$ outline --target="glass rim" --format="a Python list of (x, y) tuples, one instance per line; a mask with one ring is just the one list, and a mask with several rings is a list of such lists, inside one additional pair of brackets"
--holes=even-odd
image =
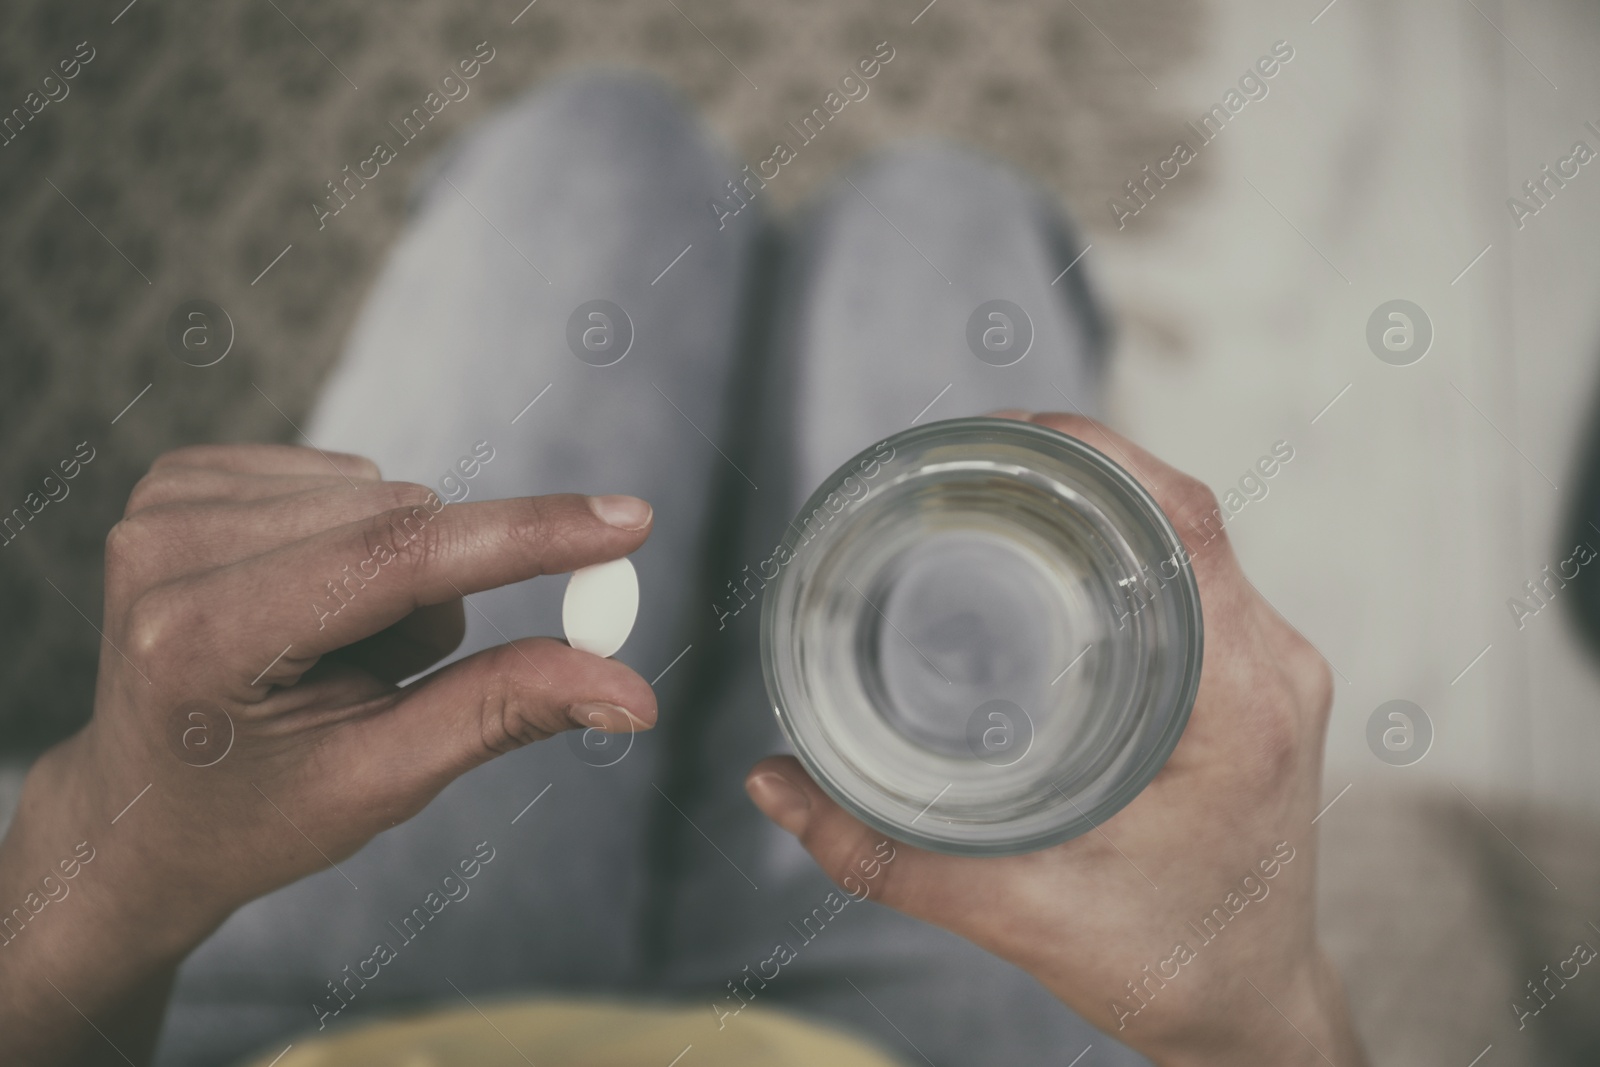
[[(1165, 550), (1160, 559), (1178, 559), (1177, 575), (1163, 581), (1177, 592), (1182, 603), (1177, 613), (1188, 640), (1183, 650), (1183, 674), (1170, 716), (1142, 759), (1087, 809), (1070, 800), (1077, 812), (1057, 826), (1014, 838), (982, 841), (941, 836), (893, 822), (862, 806), (830, 775), (799, 737), (785, 693), (778, 676), (776, 637), (780, 591), (791, 583), (789, 566), (763, 590), (760, 643), (763, 676), (768, 699), (785, 739), (807, 772), (834, 801), (859, 820), (895, 840), (941, 853), (974, 856), (1005, 856), (1037, 851), (1090, 832), (1132, 801), (1158, 774), (1179, 742), (1190, 717), (1200, 681), (1204, 648), (1203, 611), (1189, 553), (1171, 520), (1149, 492), (1132, 474), (1100, 450), (1069, 434), (1031, 422), (988, 416), (945, 419), (899, 431), (857, 452), (824, 479), (796, 513), (797, 519), (824, 507), (828, 497), (837, 494), (846, 478), (857, 474), (858, 465), (885, 445), (894, 447), (894, 456), (879, 463), (890, 466), (903, 448), (973, 433), (1011, 435), (1031, 449), (1082, 463), (1121, 493)], [(793, 558), (799, 555), (801, 532), (792, 519), (779, 546)], [(872, 486), (849, 506), (853, 512), (867, 507), (887, 486)]]

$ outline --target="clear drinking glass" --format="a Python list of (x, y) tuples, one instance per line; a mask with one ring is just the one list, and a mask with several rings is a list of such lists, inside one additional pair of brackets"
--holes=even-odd
[(1199, 680), (1203, 636), (1198, 590), (1182, 543), (1153, 498), (1119, 466), (1085, 443), (1038, 425), (991, 417), (937, 422), (905, 431), (858, 455), (822, 484), (790, 525), (763, 597), (762, 656), (767, 689), (782, 730), (817, 783), (858, 818), (898, 840), (951, 854), (1000, 855), (1036, 850), (1086, 832), (1127, 804), (1161, 768), (1187, 722)]

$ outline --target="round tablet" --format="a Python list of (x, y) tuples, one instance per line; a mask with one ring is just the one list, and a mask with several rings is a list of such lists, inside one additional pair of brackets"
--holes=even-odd
[(603, 657), (610, 657), (620, 649), (629, 635), (636, 619), (639, 601), (639, 589), (636, 571), (628, 559), (623, 558), (576, 570), (569, 580), (564, 597), (562, 611), (563, 628), (568, 643), (574, 648)]

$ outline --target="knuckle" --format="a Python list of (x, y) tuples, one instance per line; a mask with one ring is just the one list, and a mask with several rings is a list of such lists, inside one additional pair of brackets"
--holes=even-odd
[[(481, 745), (488, 756), (498, 756), (552, 736), (554, 732), (541, 714), (541, 705), (518, 678), (513, 667), (507, 663), (503, 670), (498, 662), (489, 673), (481, 695), (478, 716)], [(503, 651), (498, 657), (505, 659)]]
[(562, 521), (561, 515), (563, 510), (561, 504), (547, 499), (534, 499), (518, 521), (509, 525), (507, 533), (520, 555), (534, 559), (546, 559), (553, 554), (560, 554), (572, 545), (575, 539), (573, 524)]
[(124, 625), (124, 642), (130, 655), (137, 660), (147, 662), (164, 660), (171, 650), (182, 646), (179, 632), (187, 613), (183, 609), (175, 590), (167, 586), (159, 586), (136, 597), (129, 606)]
[(1041, 412), (1029, 420), (1087, 442), (1094, 437), (1100, 436), (1101, 427), (1096, 421), (1080, 414), (1064, 412)]
[(1193, 478), (1182, 476), (1164, 495), (1162, 506), (1193, 559), (1200, 560), (1206, 557), (1217, 544), (1226, 546), (1228, 542), (1226, 527), (1227, 518), (1216, 495), (1210, 487)]
[(1319, 721), (1325, 726), (1330, 716), (1334, 697), (1334, 680), (1331, 665), (1318, 654), (1316, 658), (1311, 692), (1313, 705), (1317, 710)]
[(417, 507), (427, 508), (431, 506), (436, 496), (433, 490), (421, 484), (406, 482), (381, 482), (390, 510), (402, 510), (408, 512)]
[(122, 518), (110, 528), (105, 539), (103, 555), (107, 604), (126, 604), (143, 589), (155, 586), (193, 568), (195, 554), (185, 549), (184, 528), (193, 521), (194, 509), (184, 504), (165, 504), (152, 506)]
[(148, 470), (153, 473), (173, 467), (203, 465), (203, 461), (215, 453), (217, 446), (211, 445), (188, 445), (169, 450), (156, 457)]
[(436, 519), (438, 514), (423, 503), (389, 509), (379, 514), (368, 525), (364, 534), (368, 557), (383, 551), (391, 551), (395, 559), (407, 572), (416, 573), (432, 567), (444, 553), (444, 533)]
[(1330, 712), (1334, 696), (1333, 672), (1328, 662), (1302, 634), (1285, 624), (1283, 668), (1296, 705), (1312, 717), (1314, 722), (1324, 725)]
[(108, 575), (124, 576), (137, 569), (146, 551), (150, 540), (147, 522), (136, 517), (125, 517), (112, 526), (106, 536), (104, 554), (105, 567)]
[(1199, 521), (1221, 513), (1218, 499), (1211, 488), (1197, 479), (1187, 476), (1180, 476), (1169, 490), (1173, 505), (1177, 515), (1188, 521)]
[(337, 461), (343, 468), (358, 476), (376, 480), (381, 477), (380, 470), (377, 464), (369, 458), (360, 455), (348, 453), (331, 452), (326, 454)]
[(177, 472), (182, 469), (177, 463), (159, 468), (155, 467), (134, 485), (125, 508), (124, 516), (130, 516), (145, 509), (170, 502), (182, 480), (182, 475)]

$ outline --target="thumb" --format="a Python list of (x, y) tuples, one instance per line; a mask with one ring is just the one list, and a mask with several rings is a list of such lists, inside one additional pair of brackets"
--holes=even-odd
[[(594, 729), (624, 735), (654, 726), (658, 714), (654, 693), (640, 676), (618, 661), (598, 657), (549, 638), (529, 638), (487, 649), (448, 666), (401, 691), (398, 702), (382, 714), (369, 717), (349, 739), (355, 758), (375, 772), (375, 790), (399, 794), (393, 798), (402, 805), (422, 794), (423, 803), (459, 775), (502, 754), (570, 729)], [(395, 768), (407, 768), (412, 773), (397, 777)]]
[(751, 770), (744, 785), (752, 801), (767, 817), (798, 839), (830, 879), (854, 895), (870, 882), (869, 892), (882, 903), (903, 908), (910, 871), (925, 855), (921, 850), (894, 841), (856, 819), (837, 804), (809, 776), (794, 757), (782, 756), (765, 759)]

